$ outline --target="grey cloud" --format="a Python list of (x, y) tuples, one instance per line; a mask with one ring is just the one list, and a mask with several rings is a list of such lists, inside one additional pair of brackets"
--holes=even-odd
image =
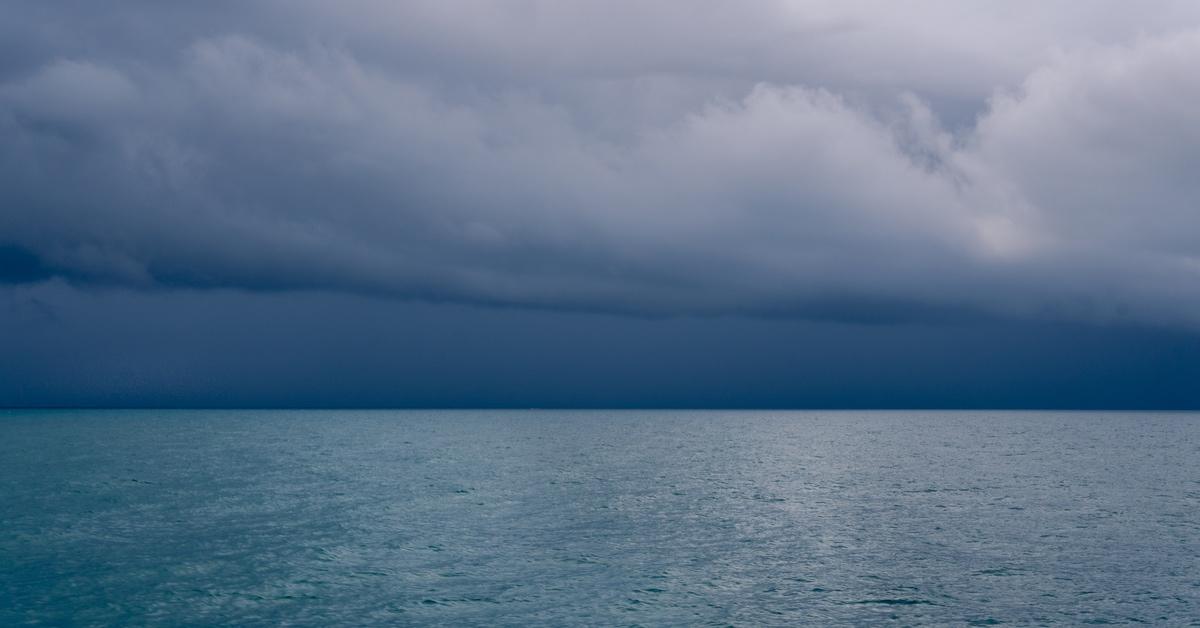
[(225, 13), (159, 5), (110, 10), (89, 23), (89, 7), (17, 5), (44, 28), (21, 36), (23, 66), (5, 68), (0, 89), (0, 245), (24, 255), (26, 266), (85, 282), (134, 286), (329, 290), (435, 300), (648, 314), (749, 313), (858, 320), (947, 314), (1117, 320), (1197, 325), (1196, 172), (1200, 159), (1194, 103), (1200, 80), (1187, 66), (1200, 55), (1200, 13), (1185, 3), (1164, 3), (1137, 21), (1114, 5), (1112, 17), (1080, 22), (1068, 2), (1032, 5), (1034, 29), (970, 3), (924, 2), (903, 10), (862, 3), (767, 3), (750, 10), (733, 4), (650, 3), (361, 3), (229, 4)]

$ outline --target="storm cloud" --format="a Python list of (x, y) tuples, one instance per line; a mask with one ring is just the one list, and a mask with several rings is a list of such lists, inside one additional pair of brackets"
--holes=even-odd
[(428, 301), (657, 316), (747, 314), (803, 319), (924, 320), (966, 316), (1032, 320), (1129, 322), (1191, 329), (1200, 324), (1200, 71), (1200, 7), (1189, 2), (1093, 3), (871, 2), (355, 2), (84, 3), (8, 1), (0, 34), (0, 282), (27, 283), (59, 276), (77, 287), (328, 292)]

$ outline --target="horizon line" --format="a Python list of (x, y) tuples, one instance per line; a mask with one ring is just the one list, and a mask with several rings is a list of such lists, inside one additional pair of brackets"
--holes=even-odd
[(911, 407), (846, 406), (778, 407), (690, 406), (558, 406), (339, 406), (166, 406), (48, 405), (30, 405), (26, 406), (0, 406), (0, 411), (35, 410), (109, 410), (180, 411), (219, 410), (238, 411), (263, 410), (296, 411), (544, 411), (662, 411), (792, 412), (1039, 412), (1200, 412), (1200, 407)]

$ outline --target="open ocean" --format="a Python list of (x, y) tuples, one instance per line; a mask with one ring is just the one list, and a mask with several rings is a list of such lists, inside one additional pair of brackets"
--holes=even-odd
[(1004, 625), (1134, 623), (1200, 626), (1200, 413), (642, 411), (16, 411), (0, 411), (0, 625), (444, 625), (527, 626), (598, 625)]

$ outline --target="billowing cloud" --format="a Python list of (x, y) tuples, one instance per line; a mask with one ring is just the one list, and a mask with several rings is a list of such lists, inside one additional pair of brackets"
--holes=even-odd
[(25, 270), (0, 273), (9, 282), (58, 275), (75, 282), (133, 286), (338, 291), (429, 300), (649, 314), (746, 313), (853, 320), (973, 315), (1122, 320), (1190, 326), (1200, 323), (1200, 183), (1200, 112), (1192, 105), (1200, 94), (1200, 10), (1188, 3), (1156, 2), (1156, 10), (1113, 3), (1107, 16), (1082, 19), (1073, 3), (1038, 3), (1000, 15), (980, 3), (924, 2), (897, 8), (861, 2), (704, 3), (391, 3), (362, 1), (346, 3), (234, 3), (219, 11), (148, 4), (121, 8), (14, 3), (29, 27), (11, 33), (0, 81), (0, 245)]

